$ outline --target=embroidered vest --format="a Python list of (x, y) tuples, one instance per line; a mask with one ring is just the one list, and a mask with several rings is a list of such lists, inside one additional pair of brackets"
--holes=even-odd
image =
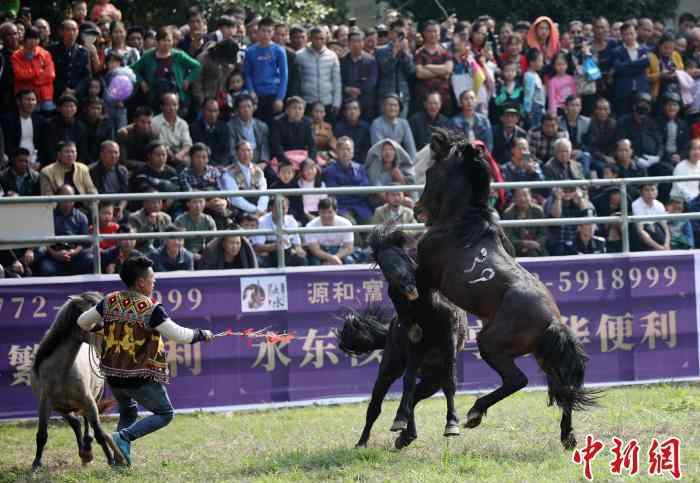
[(150, 328), (149, 321), (156, 304), (146, 296), (133, 291), (122, 291), (109, 293), (105, 298), (103, 314), (104, 334), (103, 350), (101, 364), (102, 371), (107, 376), (124, 378), (139, 377), (150, 379), (156, 382), (168, 383), (168, 369), (163, 341), (158, 332)]
[[(251, 184), (249, 185), (239, 163), (237, 162), (230, 168), (230, 172), (236, 182), (239, 190), (248, 190), (252, 189), (257, 190), (261, 190), (261, 181), (264, 175), (262, 170), (252, 163), (251, 164)], [(258, 201), (258, 197), (245, 197), (251, 204), (257, 204)]]

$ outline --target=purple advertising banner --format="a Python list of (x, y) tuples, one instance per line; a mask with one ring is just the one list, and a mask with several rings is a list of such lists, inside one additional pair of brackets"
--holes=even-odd
[[(333, 330), (340, 325), (339, 316), (347, 307), (360, 308), (371, 302), (389, 304), (382, 274), (365, 266), (325, 270), (293, 269), (281, 272), (272, 270), (159, 274), (156, 291), (172, 319), (183, 325), (219, 331), (265, 328), (296, 335), (289, 343), (273, 344), (260, 339), (224, 337), (207, 344), (186, 345), (166, 342), (172, 382), (168, 389), (175, 409), (212, 408), (370, 395), (382, 351), (356, 359), (339, 352)], [(657, 256), (603, 257), (528, 260), (522, 263), (548, 286), (556, 298), (567, 325), (571, 327), (591, 358), (586, 378), (587, 383), (624, 383), (699, 377), (695, 262), (693, 254)], [(31, 364), (38, 342), (68, 295), (90, 290), (105, 292), (120, 288), (120, 283), (112, 276), (4, 281), (0, 285), (0, 418), (34, 417), (37, 403), (28, 384)], [(499, 385), (498, 375), (479, 359), (475, 339), (482, 322), (470, 316), (469, 336), (458, 373), (459, 390), (481, 390)], [(534, 385), (543, 385), (543, 379), (531, 356), (517, 360)]]

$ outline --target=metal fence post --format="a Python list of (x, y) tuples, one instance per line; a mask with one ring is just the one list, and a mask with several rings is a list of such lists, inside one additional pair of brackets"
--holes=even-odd
[(92, 238), (93, 236), (93, 249), (94, 253), (93, 262), (93, 274), (101, 274), (101, 258), (100, 247), (99, 218), (99, 202), (94, 200), (91, 204), (92, 213), (93, 229)]
[(630, 249), (629, 227), (628, 220), (629, 212), (628, 214), (627, 184), (623, 182), (621, 185), (620, 193), (621, 195), (621, 217), (622, 225), (621, 229), (622, 239), (622, 253), (629, 253)]
[(277, 255), (277, 268), (285, 268), (285, 249), (283, 239), (284, 231), (284, 202), (285, 198), (281, 195), (276, 195), (274, 199), (275, 213), (274, 219), (277, 241), (277, 247), (276, 251)]

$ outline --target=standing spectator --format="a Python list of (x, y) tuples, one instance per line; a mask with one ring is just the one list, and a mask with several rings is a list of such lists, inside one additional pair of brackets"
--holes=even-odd
[(82, 160), (87, 163), (92, 163), (98, 161), (102, 142), (115, 139), (115, 126), (112, 120), (105, 115), (105, 106), (103, 101), (99, 98), (93, 97), (86, 102), (84, 110), (83, 123), (86, 129), (85, 145), (86, 149), (86, 158)]
[(647, 73), (648, 78), (651, 85), (651, 92), (652, 98), (656, 101), (663, 98), (667, 92), (679, 92), (678, 79), (676, 72), (684, 70), (684, 64), (680, 54), (675, 49), (675, 39), (673, 35), (669, 34), (664, 34), (659, 41), (652, 52), (649, 53), (649, 67)]
[(429, 20), (423, 26), (423, 46), (416, 52), (415, 59), (417, 80), (415, 89), (416, 95), (420, 100), (432, 92), (437, 92), (441, 94), (443, 114), (449, 115), (453, 111), (451, 103), (449, 79), (454, 65), (450, 53), (440, 45), (440, 26), (435, 20)]
[(538, 50), (532, 49), (527, 53), (528, 69), (524, 76), (524, 81), (523, 114), (525, 115), (526, 125), (531, 129), (540, 127), (545, 110), (546, 96), (546, 92), (544, 84), (540, 75), (543, 65), (543, 54)]
[(616, 134), (617, 124), (615, 120), (611, 115), (610, 104), (606, 99), (601, 98), (596, 101), (596, 105), (593, 116), (591, 119), (587, 137), (583, 142), (587, 145), (592, 157), (591, 166), (597, 173), (598, 177), (602, 177), (602, 170), (604, 165), (614, 163), (614, 155), (616, 143)]
[(37, 96), (40, 108), (44, 112), (55, 111), (55, 106), (53, 100), (54, 88), (53, 83), (56, 76), (53, 60), (50, 53), (39, 46), (39, 33), (37, 29), (31, 27), (25, 34), (23, 49), (18, 49), (13, 53), (11, 58), (14, 75), (14, 95), (24, 90), (32, 90)]
[(579, 225), (577, 229), (577, 235), (574, 240), (568, 243), (565, 248), (564, 254), (567, 255), (606, 254), (606, 243), (605, 239), (594, 235), (596, 228), (593, 223)]
[[(172, 221), (171, 216), (162, 211), (162, 200), (156, 199), (148, 199), (143, 201), (143, 207), (129, 216), (129, 224), (133, 226), (139, 233), (151, 233), (164, 232), (171, 225)], [(152, 254), (156, 248), (162, 245), (160, 240), (150, 239), (139, 239), (136, 246), (137, 249), (148, 256)], [(153, 188), (149, 188), (143, 192), (150, 193), (154, 193), (158, 191)]]
[(337, 55), (325, 46), (326, 39), (324, 30), (319, 27), (315, 27), (310, 30), (311, 46), (297, 52), (297, 60), (300, 66), (302, 79), (302, 93), (308, 107), (316, 102), (321, 102), (325, 107), (329, 121), (334, 122), (342, 100), (342, 87), (340, 71), (340, 65)]
[(559, 33), (557, 25), (548, 17), (543, 16), (537, 18), (531, 25), (527, 33), (526, 41), (529, 48), (539, 50), (544, 57), (544, 63), (549, 64), (560, 50), (559, 39)]
[[(675, 167), (673, 172), (673, 176), (695, 176), (700, 175), (700, 139), (694, 139), (690, 144), (690, 150), (688, 158), (678, 163)], [(688, 203), (700, 194), (699, 183), (696, 179), (695, 181), (678, 181), (674, 183), (670, 194), (672, 198), (675, 197), (681, 198), (684, 202)]]
[(130, 66), (139, 60), (140, 54), (136, 48), (128, 46), (126, 42), (127, 38), (127, 32), (125, 24), (118, 20), (110, 23), (109, 29), (111, 42), (109, 47), (105, 49), (104, 54), (106, 58), (111, 53), (115, 53), (120, 55), (122, 59), (122, 67)]
[(411, 91), (409, 85), (410, 81), (416, 73), (416, 67), (406, 34), (406, 30), (402, 20), (397, 20), (391, 23), (391, 29), (388, 33), (388, 43), (376, 48), (375, 55), (379, 71), (379, 79), (377, 96), (378, 102), (383, 103), (384, 96), (391, 93), (397, 94), (404, 105), (400, 117), (406, 118), (411, 100)]
[[(202, 14), (201, 10), (196, 6), (191, 6), (187, 12), (187, 23), (188, 31), (177, 44), (177, 48), (185, 52), (193, 58), (197, 58), (203, 51), (207, 43), (206, 34), (206, 20)], [(209, 44), (215, 44), (216, 42), (212, 40)]]
[(228, 123), (226, 123), (219, 118), (220, 111), (219, 106), (216, 100), (212, 98), (207, 98), (203, 104), (200, 118), (190, 124), (190, 133), (193, 144), (201, 143), (207, 146), (211, 153), (211, 163), (217, 166), (228, 166), (234, 161), (231, 130)]
[[(353, 161), (354, 153), (354, 145), (349, 137), (338, 138), (336, 151), (337, 159), (323, 170), (323, 179), (327, 187), (356, 186), (369, 186), (367, 174), (363, 166)], [(344, 216), (359, 224), (365, 224), (369, 222), (373, 213), (373, 209), (366, 196), (358, 195), (343, 195), (337, 197), (338, 207), (338, 212)]]
[[(355, 256), (361, 255), (355, 252), (352, 232), (344, 232), (342, 233), (315, 233), (306, 235), (305, 240), (309, 253), (309, 265), (340, 265), (357, 263)], [(319, 201), (319, 216), (310, 221), (307, 225), (308, 228), (327, 227), (348, 227), (353, 225), (351, 221), (337, 214), (337, 204), (334, 198), (329, 197)]]
[[(152, 256), (154, 264), (154, 271), (159, 272), (186, 271), (190, 271), (194, 270), (194, 257), (192, 253), (184, 247), (184, 239), (178, 236), (174, 235), (172, 237), (165, 239), (163, 244)], [(181, 230), (174, 226), (170, 226), (163, 231), (170, 233), (174, 233)]]
[(296, 58), (296, 51), (289, 46), (290, 35), (287, 23), (277, 23), (274, 28), (273, 42), (285, 49), (287, 65), (288, 82), (287, 83), (286, 97), (297, 96), (301, 96), (301, 73), (299, 65)]
[[(204, 213), (206, 202), (205, 198), (192, 198), (187, 201), (187, 212), (180, 215), (175, 219), (175, 225), (183, 229), (183, 231), (216, 231), (216, 225), (212, 217)], [(187, 238), (185, 242), (185, 247), (194, 254), (195, 261), (201, 260), (201, 252), (206, 243), (206, 239), (198, 237), (196, 238)]]
[(334, 135), (336, 139), (345, 136), (350, 137), (354, 142), (356, 153), (356, 158), (360, 162), (364, 163), (371, 144), (370, 127), (369, 123), (361, 118), (361, 109), (359, 101), (355, 97), (344, 102), (340, 120), (336, 124), (333, 130)]
[(653, 21), (649, 18), (640, 18), (637, 22), (639, 44), (645, 47), (650, 50), (654, 48), (654, 26)]
[(1, 58), (0, 65), (4, 67), (0, 73), (0, 112), (10, 113), (14, 108), (13, 93), (15, 93), (14, 84), (14, 73), (12, 67), (12, 56), (20, 47), (20, 42), (18, 28), (14, 23), (8, 21), (0, 24), (0, 38), (3, 47), (0, 53)]
[(17, 93), (16, 98), (17, 110), (8, 110), (1, 119), (5, 148), (6, 152), (11, 155), (21, 148), (26, 149), (30, 154), (31, 167), (44, 166), (52, 161), (54, 147), (49, 148), (48, 143), (49, 136), (48, 124), (42, 115), (34, 111), (37, 104), (37, 96), (33, 91), (24, 90)]
[[(267, 124), (253, 117), (255, 109), (255, 102), (252, 96), (248, 94), (243, 94), (238, 98), (237, 105), (237, 116), (233, 116), (229, 122), (232, 139), (231, 145), (235, 148), (243, 141), (247, 141), (251, 146), (253, 150), (253, 162), (256, 164), (262, 164), (267, 163), (271, 159), (270, 146), (270, 138), (269, 129)], [(235, 162), (235, 151), (232, 158)], [(303, 117), (303, 105), (301, 111)]]
[(341, 76), (344, 96), (358, 100), (360, 105), (363, 119), (371, 122), (374, 118), (374, 112), (376, 105), (376, 90), (378, 82), (378, 65), (374, 57), (363, 50), (364, 44), (364, 33), (358, 29), (353, 29), (349, 35), (349, 52), (340, 61)]
[[(38, 270), (41, 275), (49, 276), (83, 274), (92, 272), (93, 257), (89, 247), (78, 244), (67, 242), (48, 246), (45, 253), (38, 262)], [(86, 215), (76, 208), (74, 201), (62, 201), (54, 210), (54, 231), (57, 236), (88, 235), (89, 224)], [(66, 196), (71, 196), (76, 194), (75, 190), (69, 185), (61, 185), (49, 195)]]
[(543, 116), (541, 126), (539, 127), (530, 129), (528, 133), (528, 141), (530, 149), (536, 159), (545, 162), (554, 156), (554, 145), (555, 141), (561, 138), (568, 138), (568, 131), (559, 128), (557, 117), (548, 113)]
[(208, 98), (216, 98), (225, 94), (227, 90), (227, 82), (237, 67), (237, 62), (239, 47), (237, 43), (232, 39), (225, 39), (208, 47), (196, 58), (202, 67), (201, 73), (195, 80), (192, 85), (192, 93), (194, 98), (195, 106), (199, 106)]
[(171, 32), (166, 28), (160, 28), (156, 36), (157, 48), (145, 52), (139, 60), (131, 66), (136, 75), (144, 94), (148, 95), (151, 104), (154, 108), (158, 107), (164, 94), (175, 93), (182, 102), (182, 106), (189, 106), (189, 97), (188, 93), (190, 86), (200, 75), (201, 67), (200, 63), (184, 52), (173, 48), (173, 38)]
[(611, 55), (611, 59), (614, 75), (614, 100), (616, 113), (628, 113), (638, 93), (649, 93), (650, 89), (647, 73), (649, 63), (648, 49), (637, 42), (637, 32), (635, 26), (630, 23), (625, 23), (621, 29), (623, 43), (614, 49)]
[[(260, 262), (260, 266), (264, 268), (269, 268), (276, 267), (278, 263), (277, 252), (278, 243), (282, 243), (284, 251), (285, 261), (285, 265), (290, 266), (302, 266), (308, 264), (305, 251), (302, 246), (301, 239), (297, 233), (292, 235), (284, 235), (281, 241), (278, 240), (276, 235), (261, 235), (252, 237), (251, 242)], [(271, 212), (262, 216), (259, 221), (259, 229), (276, 229), (276, 220), (278, 215), (278, 211), (277, 203), (273, 203)], [(282, 204), (283, 208), (281, 215), (283, 222), (283, 228), (288, 229), (293, 229), (298, 227), (298, 223), (293, 216), (287, 214), (288, 206), (288, 201), (285, 197)]]
[[(135, 249), (136, 243), (136, 239), (123, 239), (116, 241), (116, 245), (106, 250), (102, 255), (102, 273), (111, 274), (119, 273), (123, 265), (128, 259), (143, 256), (142, 253)], [(118, 225), (116, 233), (125, 234), (134, 233), (135, 229), (127, 223)]]
[(310, 119), (304, 117), (304, 111), (305, 105), (304, 100), (298, 97), (291, 97), (286, 100), (285, 113), (273, 122), (270, 131), (270, 140), (271, 154), (278, 162), (289, 161), (284, 151), (297, 150), (306, 150), (308, 158), (315, 159), (317, 154), (315, 141)]
[(131, 47), (136, 49), (139, 53), (140, 56), (143, 52), (145, 32), (143, 28), (138, 26), (132, 26), (127, 29), (127, 45)]
[(449, 119), (441, 113), (442, 99), (438, 92), (432, 92), (425, 97), (424, 102), (424, 109), (413, 114), (409, 121), (413, 135), (417, 151), (430, 144), (433, 128), (445, 128), (449, 127)]
[(185, 120), (178, 116), (179, 104), (179, 100), (177, 94), (173, 93), (167, 93), (162, 96), (161, 103), (162, 113), (153, 118), (152, 126), (153, 130), (157, 133), (161, 142), (167, 147), (169, 161), (176, 169), (180, 170), (189, 165), (189, 151), (193, 143), (190, 135), (189, 126)]
[[(638, 238), (637, 249), (641, 251), (650, 250), (662, 251), (663, 250), (670, 250), (671, 237), (666, 220), (641, 222), (636, 224), (636, 231)], [(655, 215), (661, 215), (666, 214), (665, 206), (657, 200), (657, 188), (656, 184), (650, 183), (641, 186), (641, 195), (632, 204), (632, 214), (636, 216)]]
[(50, 43), (51, 39), (51, 26), (48, 21), (42, 18), (34, 20), (34, 27), (37, 28), (40, 34), (40, 42), (39, 44), (42, 48), (47, 49)]
[(44, 196), (50, 196), (56, 193), (60, 187), (67, 185), (71, 187), (73, 191), (82, 194), (96, 194), (97, 190), (92, 181), (87, 165), (77, 161), (78, 152), (75, 143), (71, 141), (60, 142), (57, 151), (57, 160), (53, 163), (43, 168), (40, 173), (40, 178), (41, 194)]
[(492, 128), (493, 134), (493, 143), (494, 147), (492, 153), (497, 162), (502, 165), (508, 163), (511, 158), (511, 152), (515, 144), (518, 139), (527, 139), (527, 132), (519, 126), (520, 113), (516, 107), (506, 105), (501, 111), (500, 119), (501, 123)]
[(560, 52), (553, 58), (553, 75), (548, 81), (547, 88), (549, 112), (554, 115), (558, 115), (560, 110), (563, 111), (566, 99), (572, 96), (576, 96), (576, 81), (574, 77), (568, 73), (570, 71), (569, 66), (569, 62), (566, 54)]
[[(236, 147), (236, 161), (231, 168), (224, 172), (221, 178), (222, 189), (227, 191), (248, 190), (258, 190), (262, 191), (267, 190), (267, 182), (264, 173), (258, 166), (253, 163), (253, 149), (250, 143), (246, 141), (240, 141)], [(260, 217), (267, 212), (269, 200), (269, 196), (261, 196), (252, 198), (234, 197), (229, 199), (231, 205), (236, 207), (240, 211), (254, 214), (256, 217)]]
[[(115, 141), (107, 140), (101, 143), (100, 148), (99, 160), (90, 166), (89, 171), (93, 183), (100, 194), (126, 194), (130, 192), (129, 187), (129, 173), (125, 166), (119, 164), (120, 156), (119, 146)], [(117, 220), (122, 219), (127, 203), (124, 199), (117, 204), (115, 216)]]
[(257, 268), (257, 260), (253, 249), (249, 241), (244, 237), (233, 235), (228, 235), (214, 240), (207, 245), (204, 251), (201, 265), (201, 269), (210, 270)]
[(370, 130), (371, 141), (373, 145), (385, 139), (390, 139), (397, 142), (408, 154), (411, 160), (414, 161), (416, 156), (416, 147), (410, 125), (406, 120), (400, 117), (400, 113), (402, 109), (400, 97), (397, 94), (393, 93), (385, 95), (383, 103), (383, 115), (375, 119), (372, 123)]
[(152, 127), (153, 113), (149, 106), (140, 106), (134, 113), (133, 123), (128, 125), (117, 132), (116, 140), (120, 148), (120, 160), (130, 171), (134, 172), (142, 169), (147, 161), (147, 147), (158, 140), (158, 135)]
[(61, 142), (65, 142), (69, 141), (73, 143), (77, 146), (78, 156), (81, 161), (88, 160), (87, 140), (87, 129), (84, 123), (77, 117), (78, 109), (78, 101), (73, 95), (65, 95), (60, 97), (57, 103), (58, 113), (49, 123), (48, 128), (48, 147), (53, 150)]
[(10, 165), (0, 172), (0, 189), (4, 191), (6, 196), (36, 196), (40, 194), (40, 176), (38, 172), (31, 168), (31, 154), (27, 149), (20, 147), (12, 154)]
[(73, 94), (81, 92), (92, 77), (90, 54), (86, 48), (78, 44), (78, 24), (73, 20), (63, 20), (60, 31), (61, 40), (51, 45), (48, 50), (52, 57), (54, 63), (56, 76), (54, 82), (54, 99), (57, 100), (66, 94)]
[(667, 92), (662, 98), (662, 113), (659, 124), (662, 138), (662, 153), (660, 162), (666, 165), (662, 175), (670, 175), (675, 165), (683, 159), (687, 158), (691, 135), (689, 126), (680, 114), (682, 103), (680, 95), (675, 92)]
[(293, 25), (290, 30), (290, 47), (296, 52), (297, 52), (307, 47), (308, 43), (306, 30), (300, 25)]
[(465, 136), (470, 142), (476, 140), (482, 141), (487, 147), (489, 151), (493, 150), (493, 135), (490, 123), (487, 116), (476, 112), (476, 104), (477, 100), (474, 91), (468, 90), (462, 93), (459, 98), (461, 110), (461, 113), (451, 118), (450, 124), (453, 128), (463, 132)]
[(83, 24), (87, 19), (88, 15), (87, 1), (83, 0), (72, 0), (71, 5), (71, 17), (75, 22), (79, 26)]
[(502, 78), (496, 85), (489, 109), (490, 120), (494, 123), (498, 120), (503, 113), (505, 109), (510, 108), (515, 109), (519, 115), (522, 109), (524, 94), (524, 87), (518, 74), (518, 64), (512, 62), (504, 64), (501, 74)]
[[(547, 255), (546, 246), (547, 232), (545, 227), (541, 226), (525, 227), (505, 228), (505, 231), (514, 246), (517, 256), (533, 257)], [(529, 188), (518, 188), (513, 191), (513, 203), (504, 211), (503, 220), (533, 220), (545, 218), (543, 209), (537, 204), (532, 201)]]
[(93, 22), (98, 22), (106, 16), (113, 22), (120, 21), (122, 17), (122, 13), (116, 6), (111, 3), (111, 0), (97, 0), (94, 5), (92, 9), (90, 17)]
[(266, 122), (271, 122), (275, 115), (282, 112), (287, 89), (288, 77), (286, 53), (283, 47), (272, 42), (274, 31), (274, 21), (270, 18), (263, 18), (259, 23), (257, 39), (257, 43), (247, 48), (244, 65), (246, 89), (255, 93), (258, 97), (258, 113), (261, 119)]

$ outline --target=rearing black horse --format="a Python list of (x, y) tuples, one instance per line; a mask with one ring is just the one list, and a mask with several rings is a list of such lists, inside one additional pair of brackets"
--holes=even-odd
[(483, 360), (500, 374), (502, 386), (477, 400), (468, 412), (465, 426), (471, 428), (478, 426), (489, 407), (526, 386), (529, 380), (515, 363), (514, 358), (532, 353), (546, 376), (549, 392), (549, 404), (556, 403), (563, 411), (560, 440), (567, 450), (577, 446), (572, 424), (572, 410), (580, 410), (595, 404), (595, 392), (582, 388), (587, 358), (585, 352), (569, 328), (561, 322), (561, 314), (549, 290), (509, 255), (487, 205), (491, 179), (488, 165), (481, 152), (462, 137), (443, 130), (435, 130), (430, 146), (436, 162), (427, 172), (425, 189), (415, 208), (417, 216), (422, 216), (428, 229), (418, 245), (417, 283), (420, 295), (436, 288), (455, 304), (483, 320), (483, 328), (477, 336), (477, 343)]

